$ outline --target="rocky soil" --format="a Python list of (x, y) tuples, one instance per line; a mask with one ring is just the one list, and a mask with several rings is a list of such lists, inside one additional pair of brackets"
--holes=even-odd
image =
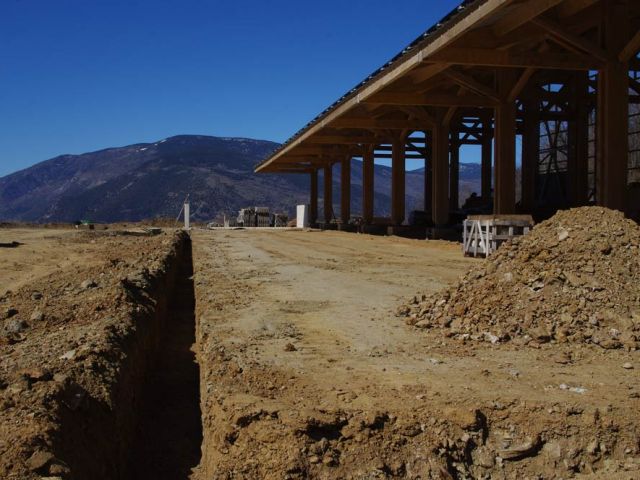
[(513, 342), (519, 345), (537, 346), (550, 343), (584, 344), (609, 349), (623, 348), (632, 351), (640, 347), (640, 227), (617, 212), (597, 207), (585, 207), (561, 212), (534, 228), (529, 235), (504, 245), (485, 263), (469, 272), (453, 286), (434, 294), (419, 296), (399, 308), (398, 314), (406, 319), (406, 323), (421, 329), (441, 330), (445, 336), (465, 341), (481, 341), (493, 343)]
[[(564, 213), (538, 228), (518, 245), (508, 246), (490, 261), (462, 257), (458, 244), (331, 232), (192, 231), (193, 253), (176, 262), (186, 244), (184, 235), (122, 236), (107, 232), (0, 230), (3, 243), (20, 243), (0, 252), (0, 478), (56, 480), (169, 479), (219, 480), (346, 479), (481, 480), (640, 479), (640, 360), (622, 320), (632, 319), (637, 303), (634, 287), (624, 283), (637, 272), (637, 232), (621, 218), (603, 210)], [(469, 268), (478, 283), (489, 280), (477, 301), (497, 297), (507, 273), (511, 273), (509, 296), (477, 330), (452, 334), (451, 324), (418, 330), (394, 317), (395, 306), (420, 288), (418, 299), (439, 295), (440, 307), (454, 308), (453, 293)], [(541, 320), (530, 329), (510, 329), (500, 310), (517, 312), (525, 292)], [(576, 327), (561, 337), (562, 317), (552, 317), (549, 309), (581, 302), (577, 288), (587, 303), (572, 316), (594, 331), (588, 338)], [(606, 235), (589, 240), (583, 216), (610, 226)], [(546, 336), (534, 336), (534, 329), (550, 320), (558, 323)], [(523, 245), (537, 253), (518, 264)], [(595, 250), (580, 246), (588, 240), (604, 246)], [(409, 301), (409, 324), (413, 310), (418, 305)]]
[(515, 342), (464, 342), (442, 335), (440, 329), (417, 330), (393, 318), (393, 305), (419, 285), (434, 293), (451, 284), (469, 267), (481, 272), (486, 262), (463, 258), (458, 245), (331, 233), (290, 232), (286, 233), (218, 232), (195, 234), (194, 242), (199, 354), (201, 369), (201, 398), (204, 432), (202, 461), (194, 476), (197, 480), (226, 479), (515, 479), (542, 480), (577, 478), (631, 480), (640, 476), (640, 388), (637, 353), (621, 349), (607, 350), (580, 343), (546, 343), (544, 349), (524, 348)]
[[(53, 232), (37, 246), (34, 237), (23, 247), (38, 249), (44, 244), (60, 250), (63, 256), (86, 246), (92, 253), (92, 262), (61, 265), (59, 269), (12, 291), (3, 289), (0, 293), (0, 479), (48, 478), (53, 479), (89, 478), (84, 472), (97, 471), (91, 478), (120, 478), (116, 472), (125, 470), (117, 442), (127, 447), (127, 434), (135, 426), (119, 411), (124, 408), (133, 409), (135, 401), (130, 397), (137, 389), (126, 381), (141, 379), (133, 372), (144, 363), (136, 344), (144, 333), (149, 331), (149, 323), (161, 304), (155, 296), (159, 285), (169, 272), (180, 237), (172, 234), (163, 234), (153, 237), (124, 237), (112, 234), (92, 232), (73, 232), (59, 236), (60, 232)], [(128, 363), (133, 357), (139, 362), (136, 367)], [(29, 263), (28, 256), (21, 261), (25, 266)]]

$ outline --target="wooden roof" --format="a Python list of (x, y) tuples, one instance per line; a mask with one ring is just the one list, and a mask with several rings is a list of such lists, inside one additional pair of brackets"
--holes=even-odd
[[(439, 122), (447, 122), (461, 110), (493, 108), (501, 102), (516, 100), (531, 77), (541, 70), (553, 71), (600, 70), (609, 59), (610, 53), (601, 49), (599, 32), (604, 2), (626, 0), (467, 0), (390, 61), (337, 101), (297, 133), (267, 159), (256, 167), (255, 172), (300, 173), (362, 153), (364, 145), (389, 143), (392, 139), (415, 130), (424, 130)], [(640, 25), (640, 2), (627, 0), (629, 25), (621, 26), (637, 33)], [(620, 53), (620, 58), (637, 62), (636, 54), (640, 46), (640, 35), (636, 33)], [(499, 77), (510, 76), (509, 90), (498, 89)]]

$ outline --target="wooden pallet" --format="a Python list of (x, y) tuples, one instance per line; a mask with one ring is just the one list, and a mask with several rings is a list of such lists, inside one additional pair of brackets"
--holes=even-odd
[(475, 216), (469, 216), (463, 223), (463, 253), (474, 257), (481, 256), (488, 257), (500, 247), (503, 243), (516, 237), (528, 234), (534, 223), (531, 215), (477, 215)]

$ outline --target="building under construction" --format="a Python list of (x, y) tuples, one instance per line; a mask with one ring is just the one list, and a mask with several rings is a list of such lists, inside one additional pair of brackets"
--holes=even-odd
[[(398, 227), (405, 222), (405, 175), (407, 159), (425, 161), (424, 209), (431, 224), (442, 228), (452, 221), (451, 212), (458, 208), (460, 147), (477, 144), (482, 167), (482, 187), (478, 200), (497, 214), (529, 213), (542, 219), (560, 208), (594, 204), (624, 211), (637, 218), (640, 202), (640, 0), (468, 0), (310, 122), (255, 169), (261, 173), (308, 173), (310, 178), (310, 223), (330, 223), (333, 217), (332, 192), (334, 165), (340, 164), (340, 194), (339, 223), (348, 224), (351, 217), (351, 158), (362, 158), (362, 222), (366, 226), (374, 223), (374, 160), (391, 159), (391, 216), (385, 224)], [(323, 176), (323, 219), (318, 219), (318, 173)], [(516, 172), (519, 157), (521, 172)]]

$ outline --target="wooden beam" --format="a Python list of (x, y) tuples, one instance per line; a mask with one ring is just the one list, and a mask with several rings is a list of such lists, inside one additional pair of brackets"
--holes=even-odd
[(455, 69), (449, 69), (444, 74), (449, 78), (459, 85), (468, 89), (476, 93), (489, 98), (497, 102), (499, 101), (497, 93), (491, 88), (481, 83), (470, 76)]
[(518, 54), (503, 50), (494, 50), (478, 48), (449, 48), (433, 55), (426, 60), (438, 62), (446, 60), (453, 64), (464, 65), (494, 67), (517, 67), (524, 68), (529, 67), (543, 69), (578, 70), (597, 70), (602, 66), (602, 62), (590, 57), (567, 53), (524, 53)]
[(333, 166), (334, 165), (330, 164), (324, 167), (323, 184), (324, 196), (323, 200), (324, 206), (324, 219), (326, 224), (330, 223), (333, 217)]
[(572, 16), (593, 5), (600, 0), (567, 0), (556, 8), (557, 13), (560, 18), (564, 18)]
[(441, 63), (439, 64), (427, 65), (423, 65), (413, 70), (408, 76), (411, 81), (414, 85), (418, 84), (430, 79), (435, 76), (446, 70), (450, 65), (446, 63)]
[(308, 144), (303, 145), (305, 146), (300, 146), (290, 152), (293, 155), (301, 155), (303, 156), (308, 155), (321, 154), (320, 155), (329, 153), (336, 154), (347, 153), (349, 148), (341, 145), (320, 145), (312, 146)]
[(318, 173), (317, 169), (313, 169), (310, 173), (310, 193), (309, 216), (309, 222), (312, 226), (317, 223), (318, 213)]
[[(618, 210), (624, 211), (626, 200), (628, 160), (629, 102), (629, 67), (627, 62), (610, 61), (598, 74), (597, 142), (597, 200), (599, 205)], [(607, 1), (604, 6), (604, 13), (602, 33), (603, 45), (609, 51), (622, 51), (630, 37), (628, 12), (623, 2)]]
[(422, 122), (416, 120), (396, 119), (380, 119), (365, 117), (344, 117), (335, 120), (329, 125), (333, 128), (348, 128), (370, 130), (382, 129), (383, 130), (397, 130), (412, 129), (417, 130), (425, 127)]
[(432, 219), (435, 226), (445, 226), (449, 221), (449, 201), (448, 197), (449, 179), (449, 130), (448, 126), (439, 125), (434, 128), (432, 135), (433, 145), (433, 153), (431, 173), (432, 177), (431, 191), (432, 197)]
[(391, 200), (392, 200), (391, 211), (392, 221), (394, 225), (401, 225), (405, 217), (405, 164), (405, 142), (399, 139), (393, 142), (392, 155), (392, 178), (391, 187), (392, 191)]
[(638, 31), (625, 46), (622, 50), (619, 55), (619, 60), (622, 62), (627, 62), (634, 58), (637, 54), (640, 49), (640, 31)]
[(341, 162), (341, 220), (342, 224), (348, 224), (350, 219), (351, 213), (350, 209), (351, 201), (351, 158), (349, 156)]
[[(515, 213), (516, 200), (515, 185), (516, 159), (516, 133), (517, 111), (515, 103), (506, 101), (495, 109), (495, 173), (494, 214), (511, 214)], [(498, 85), (500, 93), (506, 97), (513, 87), (514, 79), (511, 71), (501, 70), (498, 75)]]
[(449, 189), (449, 196), (450, 206), (449, 204), (450, 211), (456, 211), (459, 207), (459, 192), (460, 150), (460, 145), (457, 138), (450, 142), (450, 148)]
[(518, 79), (509, 93), (507, 100), (510, 102), (515, 102), (522, 91), (526, 86), (530, 79), (535, 73), (537, 70), (534, 68), (529, 67), (524, 70)]
[(355, 144), (374, 144), (384, 140), (385, 139), (371, 135), (362, 136), (364, 135), (324, 135), (320, 136), (315, 136), (310, 138), (304, 145), (331, 145), (340, 144), (344, 145)]
[(562, 3), (565, 0), (527, 0), (527, 1), (513, 8), (511, 12), (506, 15), (500, 20), (494, 24), (493, 29), (494, 34), (499, 37), (507, 34), (527, 23), (548, 10)]
[(434, 106), (447, 107), (454, 106), (493, 107), (498, 102), (486, 97), (475, 95), (468, 95), (460, 96), (448, 94), (424, 94), (402, 93), (390, 92), (388, 93), (381, 93), (377, 94), (366, 101), (366, 103), (392, 105), (427, 106)]
[(404, 112), (418, 120), (424, 121), (426, 125), (430, 126), (435, 125), (436, 119), (422, 107), (406, 106), (400, 106), (400, 110)]
[(574, 34), (568, 31), (567, 27), (547, 18), (541, 16), (532, 20), (535, 25), (549, 33), (552, 37), (560, 39), (576, 47), (586, 53), (595, 57), (602, 62), (605, 62), (609, 59), (607, 53), (597, 45), (590, 41), (584, 38)]
[(536, 178), (538, 169), (540, 136), (540, 123), (538, 99), (528, 96), (523, 100), (524, 114), (523, 113), (524, 130), (522, 136), (521, 183), (521, 202), (523, 209), (527, 212), (533, 211), (536, 206)]
[(487, 112), (483, 115), (482, 120), (481, 165), (481, 195), (485, 201), (489, 200), (492, 196), (492, 180), (493, 134), (493, 129), (492, 122), (493, 118), (491, 114)]
[(373, 222), (374, 212), (374, 152), (373, 148), (369, 148), (365, 153), (363, 159), (362, 187), (363, 199), (363, 220), (365, 224), (370, 224)]

